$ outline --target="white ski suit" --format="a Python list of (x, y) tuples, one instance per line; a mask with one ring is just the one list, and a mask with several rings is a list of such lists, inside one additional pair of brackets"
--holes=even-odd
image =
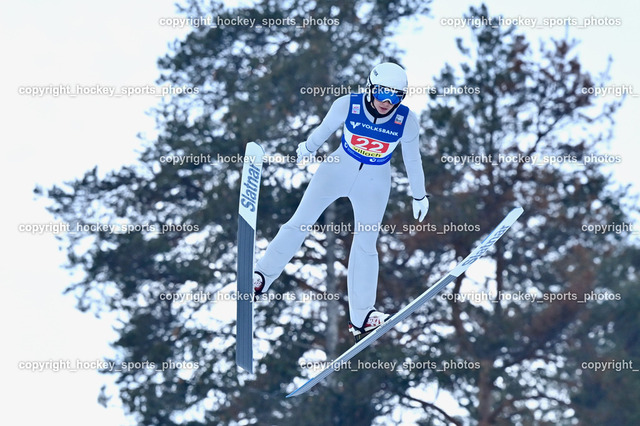
[(353, 240), (348, 262), (348, 297), (351, 323), (361, 327), (367, 314), (372, 310), (376, 299), (379, 263), (376, 242), (390, 192), (390, 160), (392, 152), (398, 144), (402, 144), (402, 154), (413, 197), (419, 199), (426, 196), (424, 176), (419, 148), (419, 124), (416, 115), (405, 106), (401, 104), (385, 116), (376, 119), (367, 108), (366, 94), (353, 94), (340, 97), (333, 104), (323, 121), (310, 135), (306, 142), (309, 151), (314, 152), (334, 133), (343, 125), (342, 143), (330, 156), (335, 157), (322, 163), (311, 180), (296, 211), (289, 221), (282, 226), (262, 257), (254, 268), (265, 276), (265, 292), (298, 250), (308, 234), (309, 227), (314, 224), (325, 209), (339, 197), (348, 197), (353, 206), (355, 223)]

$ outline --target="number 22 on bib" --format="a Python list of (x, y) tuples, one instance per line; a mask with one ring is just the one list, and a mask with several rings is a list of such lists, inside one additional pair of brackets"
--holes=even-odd
[(345, 151), (351, 156), (362, 163), (379, 165), (387, 163), (391, 159), (391, 155), (403, 134), (406, 118), (409, 112), (408, 106), (400, 105), (395, 111), (393, 117), (383, 124), (371, 124), (359, 106), (362, 104), (364, 94), (352, 94), (349, 114), (344, 124), (342, 140), (342, 145)]

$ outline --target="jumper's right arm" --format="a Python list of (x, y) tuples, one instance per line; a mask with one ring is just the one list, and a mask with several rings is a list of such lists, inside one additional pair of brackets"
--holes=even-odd
[(307, 150), (311, 153), (315, 152), (324, 142), (342, 126), (348, 115), (350, 100), (350, 95), (345, 95), (335, 100), (330, 109), (319, 126), (315, 128), (309, 136), (305, 143)]

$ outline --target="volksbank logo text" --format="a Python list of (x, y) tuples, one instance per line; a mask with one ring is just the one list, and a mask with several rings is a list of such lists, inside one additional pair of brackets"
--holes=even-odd
[(399, 136), (398, 132), (393, 131), (368, 124), (354, 121), (350, 121), (350, 125), (351, 124), (353, 129), (355, 129), (360, 126), (361, 126), (366, 129), (381, 133), (383, 133), (394, 136)]

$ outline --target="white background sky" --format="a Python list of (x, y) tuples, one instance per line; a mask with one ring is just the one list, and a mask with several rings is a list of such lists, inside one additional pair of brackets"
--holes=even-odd
[[(105, 410), (96, 401), (100, 386), (109, 379), (93, 371), (28, 372), (19, 370), (18, 362), (37, 360), (99, 360), (111, 353), (109, 342), (116, 338), (109, 322), (74, 310), (74, 299), (61, 293), (74, 279), (60, 267), (66, 259), (52, 235), (31, 235), (18, 232), (19, 223), (49, 223), (52, 219), (44, 210), (42, 201), (35, 201), (31, 190), (38, 184), (46, 187), (76, 178), (97, 164), (101, 173), (135, 162), (137, 149), (142, 145), (136, 133), (153, 133), (154, 120), (144, 113), (160, 101), (154, 96), (113, 97), (97, 96), (35, 98), (18, 95), (18, 87), (55, 84), (124, 86), (153, 85), (158, 75), (156, 60), (167, 51), (167, 44), (185, 31), (157, 25), (161, 17), (177, 16), (172, 1), (163, 0), (116, 1), (101, 3), (62, 0), (54, 2), (35, 1), (15, 2), (4, 6), (0, 19), (0, 39), (3, 55), (1, 95), (3, 124), (0, 130), (3, 143), (2, 190), (5, 200), (2, 223), (3, 237), (0, 275), (5, 297), (1, 316), (5, 341), (1, 364), (6, 368), (3, 390), (3, 419), (11, 419), (11, 424), (23, 424), (112, 425), (125, 424), (125, 418), (117, 404)], [(512, 17), (610, 17), (623, 19), (621, 27), (570, 28), (570, 35), (582, 40), (579, 52), (586, 69), (596, 73), (605, 69), (608, 55), (613, 55), (612, 84), (630, 84), (640, 94), (640, 62), (638, 55), (640, 3), (625, 1), (574, 1), (540, 0), (529, 2), (487, 1), (491, 13)], [(446, 61), (455, 65), (459, 60), (454, 43), (455, 36), (467, 36), (470, 30), (441, 27), (441, 17), (460, 17), (470, 2), (435, 0), (432, 18), (410, 22), (404, 34), (395, 38), (408, 53), (404, 59), (412, 85), (429, 85)], [(623, 156), (623, 163), (611, 168), (620, 183), (634, 183), (636, 194), (640, 188), (636, 164), (640, 155), (639, 98), (629, 98), (617, 116), (615, 139), (609, 152)], [(531, 41), (563, 36), (565, 27), (550, 29), (526, 29)], [(408, 105), (417, 110), (423, 108), (426, 100), (415, 98)]]

